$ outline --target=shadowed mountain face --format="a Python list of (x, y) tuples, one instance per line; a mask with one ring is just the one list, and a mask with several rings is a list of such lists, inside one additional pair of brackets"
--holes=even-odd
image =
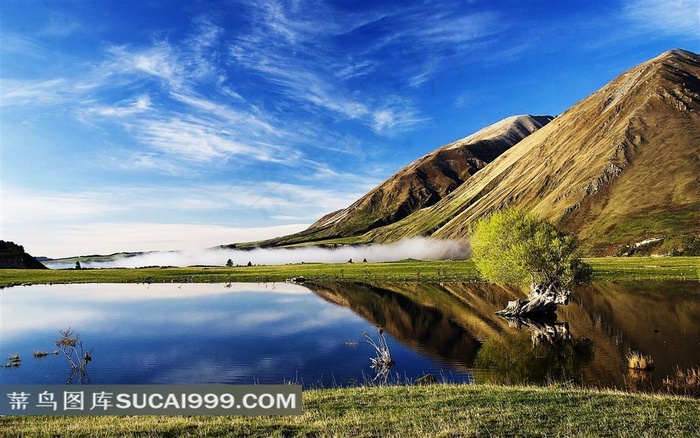
[(48, 269), (42, 263), (24, 251), (23, 247), (12, 242), (0, 240), (0, 269)]
[(524, 115), (507, 118), (470, 136), (439, 148), (413, 162), (398, 172), (347, 208), (326, 215), (303, 232), (287, 237), (285, 241), (309, 241), (337, 237), (357, 236), (373, 229), (393, 223), (406, 217), (418, 210), (435, 204), (508, 149), (552, 120), (551, 116), (534, 116)]
[(470, 223), (498, 209), (511, 206), (532, 211), (563, 229), (578, 236), (589, 256), (614, 254), (624, 246), (651, 240), (661, 242), (656, 252), (669, 252), (683, 237), (700, 233), (700, 55), (675, 49), (628, 71), (548, 123), (551, 118), (523, 116), (507, 119), (468, 138), (440, 148), (409, 165), (346, 209), (325, 216), (303, 233), (277, 240), (277, 244), (356, 236), (354, 240), (361, 242), (390, 242), (409, 237), (429, 235), (441, 239), (466, 238)]

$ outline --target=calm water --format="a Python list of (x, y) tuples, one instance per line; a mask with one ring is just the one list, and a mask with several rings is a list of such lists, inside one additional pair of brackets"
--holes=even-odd
[[(94, 351), (88, 370), (92, 382), (104, 384), (152, 383), (280, 383), (293, 380), (312, 387), (352, 384), (373, 375), (369, 359), (375, 352), (362, 338), (365, 330), (377, 338), (376, 326), (384, 327), (400, 378), (415, 379), (429, 372), (452, 381), (483, 381), (545, 383), (564, 380), (587, 386), (656, 390), (677, 365), (682, 369), (700, 365), (700, 282), (647, 282), (643, 283), (599, 283), (575, 290), (571, 304), (560, 308), (557, 322), (508, 321), (493, 314), (519, 295), (513, 290), (486, 284), (379, 284), (337, 283), (309, 286), (285, 284), (181, 285), (63, 285), (20, 287), (0, 290), (1, 307), (0, 361), (18, 352), (23, 360), (20, 366), (0, 369), (0, 383), (63, 383), (71, 372), (63, 356), (32, 358), (35, 350), (53, 351), (59, 328), (72, 327)], [(629, 373), (624, 356), (630, 348), (653, 358), (657, 368), (651, 373)]]
[[(224, 284), (144, 285), (124, 284), (46, 285), (0, 289), (2, 322), (0, 328), (0, 366), (11, 355), (18, 353), (22, 360), (20, 367), (0, 368), (0, 383), (64, 383), (71, 371), (63, 356), (33, 357), (33, 352), (39, 350), (50, 352), (56, 349), (53, 341), (60, 336), (58, 330), (69, 327), (79, 334), (86, 347), (93, 348), (93, 360), (87, 368), (91, 382), (103, 384), (190, 383), (278, 383), (293, 381), (309, 386), (351, 385), (373, 375), (369, 359), (375, 352), (362, 338), (365, 330), (377, 339), (377, 327), (350, 310), (324, 300), (305, 287), (291, 284)], [(448, 364), (402, 344), (388, 337), (392, 357), (402, 366), (396, 369), (404, 376), (414, 379), (427, 373), (444, 374), (463, 382), (469, 375), (456, 371)]]

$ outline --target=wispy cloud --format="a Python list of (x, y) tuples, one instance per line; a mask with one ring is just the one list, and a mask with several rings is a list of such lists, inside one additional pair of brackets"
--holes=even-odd
[[(3, 237), (23, 243), (36, 254), (60, 256), (101, 252), (198, 248), (233, 242), (259, 240), (300, 231), (323, 214), (345, 207), (370, 188), (374, 181), (348, 178), (341, 173), (329, 178), (337, 183), (321, 187), (310, 180), (309, 184), (265, 182), (256, 181), (253, 174), (249, 180), (238, 178), (230, 184), (182, 184), (151, 187), (140, 185), (106, 186), (87, 191), (74, 190), (70, 193), (18, 189), (4, 184), (3, 189)], [(145, 209), (151, 223), (130, 219), (142, 217)], [(187, 223), (178, 223), (174, 218), (186, 218)], [(270, 224), (267, 226), (250, 226), (256, 223)], [(311, 169), (314, 163), (303, 163)]]
[[(49, 107), (66, 106), (79, 120), (92, 125), (107, 123), (121, 125), (144, 149), (127, 152), (128, 160), (119, 160), (119, 168), (148, 169), (172, 173), (179, 172), (190, 163), (224, 162), (233, 158), (246, 162), (255, 161), (293, 165), (301, 154), (288, 142), (281, 141), (286, 135), (280, 124), (256, 107), (249, 105), (217, 75), (219, 99), (203, 95), (195, 89), (199, 86), (197, 77), (218, 74), (209, 57), (205, 56), (220, 34), (220, 30), (205, 20), (196, 27), (197, 32), (180, 48), (166, 42), (156, 42), (150, 47), (134, 49), (124, 46), (108, 48), (108, 61), (96, 64), (87, 74), (73, 77), (36, 80), (16, 79), (2, 79), (2, 106)], [(144, 81), (156, 81), (160, 86), (160, 92), (146, 92)], [(113, 101), (113, 97), (131, 89), (137, 90), (135, 94)], [(159, 101), (154, 103), (153, 94), (158, 96)]]
[(403, 5), (399, 7), (377, 5), (364, 11), (350, 13), (326, 5), (297, 3), (291, 4), (269, 0), (249, 3), (252, 25), (250, 32), (238, 36), (230, 45), (230, 55), (236, 65), (258, 73), (261, 80), (271, 83), (286, 98), (307, 107), (309, 112), (326, 111), (336, 119), (358, 121), (379, 135), (390, 135), (406, 131), (428, 120), (412, 100), (412, 89), (419, 88), (447, 68), (466, 62), (471, 47), (482, 47), (484, 41), (507, 28), (507, 24), (492, 12), (455, 13), (445, 4)]
[[(227, 243), (259, 240), (292, 233), (304, 229), (320, 215), (347, 205), (366, 187), (358, 187), (358, 192), (346, 195), (332, 189), (296, 184), (262, 183), (250, 181), (227, 185), (220, 184), (168, 187), (114, 186), (68, 194), (55, 191), (30, 191), (3, 186), (3, 237), (22, 243), (35, 254), (62, 256), (101, 252), (202, 248)], [(125, 219), (139, 216), (144, 210), (148, 211), (149, 223)], [(266, 226), (255, 226), (256, 222), (270, 224)], [(188, 219), (179, 223), (173, 217)]]
[(700, 35), (700, 4), (695, 0), (628, 0), (624, 6), (624, 12), (627, 18), (631, 20), (642, 28), (652, 30), (659, 30), (669, 35), (680, 35), (698, 38)]
[(234, 184), (192, 184), (188, 186), (158, 187), (136, 186), (110, 186), (88, 191), (75, 191), (69, 194), (56, 191), (32, 191), (3, 185), (3, 223), (16, 225), (28, 222), (45, 224), (52, 223), (70, 223), (78, 220), (93, 221), (113, 221), (118, 217), (125, 217), (141, 211), (147, 206), (150, 217), (156, 221), (170, 216), (174, 213), (187, 213), (201, 221), (206, 221), (209, 213), (217, 217), (224, 215), (236, 216), (242, 214), (263, 219), (278, 219), (283, 216), (302, 217), (312, 220), (330, 211), (345, 207), (370, 188), (374, 181), (351, 180), (343, 183), (344, 191), (336, 190), (332, 187), (319, 187), (313, 184), (283, 183), (240, 179)]
[(105, 117), (126, 117), (140, 114), (152, 109), (151, 101), (149, 95), (143, 95), (134, 100), (129, 100), (113, 106), (95, 106), (87, 110), (88, 113)]
[(4, 54), (9, 54), (9, 53), (38, 58), (43, 58), (45, 55), (45, 48), (39, 43), (30, 37), (6, 31), (0, 33), (0, 52)]
[(76, 91), (75, 87), (71, 85), (69, 81), (63, 78), (57, 78), (37, 80), (24, 80), (8, 79), (2, 78), (0, 81), (0, 87), (2, 90), (2, 97), (0, 100), (0, 105), (5, 107), (20, 106), (50, 106), (62, 104), (74, 100), (76, 96)]
[(255, 241), (293, 233), (303, 230), (307, 225), (296, 224), (262, 227), (237, 227), (212, 224), (187, 224), (168, 222), (82, 222), (78, 224), (58, 224), (49, 229), (34, 229), (20, 224), (6, 227), (3, 237), (21, 242), (32, 255), (44, 255), (52, 257), (66, 257), (90, 254), (106, 254), (124, 251), (150, 251), (157, 250), (164, 251), (190, 249), (201, 249), (229, 243)]
[(10, 224), (33, 223), (39, 222), (45, 224), (49, 222), (75, 221), (103, 217), (128, 209), (128, 206), (114, 202), (114, 197), (105, 196), (105, 192), (90, 191), (68, 194), (56, 192), (44, 192), (40, 193), (9, 187), (6, 183), (2, 189), (3, 219), (4, 225)]
[(74, 17), (67, 14), (53, 11), (49, 16), (48, 21), (38, 32), (38, 35), (46, 37), (57, 38), (63, 38), (81, 31), (84, 31), (85, 29), (81, 22)]
[[(345, 16), (329, 8), (311, 13), (302, 14), (276, 1), (261, 2), (253, 11), (255, 25), (250, 34), (240, 36), (230, 45), (230, 54), (236, 65), (257, 72), (261, 79), (274, 84), (285, 98), (302, 103), (312, 113), (318, 112), (316, 108), (330, 112), (336, 119), (358, 121), (379, 134), (386, 134), (412, 126), (424, 120), (409, 98), (402, 96), (398, 98), (392, 96), (391, 90), (379, 90), (384, 96), (370, 93), (347, 83), (374, 73), (378, 64), (368, 53), (365, 47), (360, 47), (356, 54), (338, 53), (336, 39), (356, 28), (356, 23), (363, 23), (372, 20)], [(401, 106), (396, 106), (386, 102), (387, 98), (391, 101), (401, 100)]]
[(182, 86), (186, 73), (183, 65), (179, 62), (178, 57), (173, 47), (166, 42), (157, 42), (151, 47), (145, 49), (133, 50), (125, 46), (115, 46), (108, 49), (110, 60), (99, 67), (100, 73), (107, 77), (122, 74), (142, 75), (158, 79), (171, 86)]
[(249, 159), (264, 161), (275, 161), (274, 155), (264, 148), (259, 149), (230, 137), (217, 126), (208, 121), (192, 117), (184, 118), (177, 117), (167, 120), (151, 120), (140, 123), (138, 137), (141, 142), (153, 149), (188, 161), (199, 162), (211, 162), (215, 160), (226, 160), (233, 156), (243, 156)]

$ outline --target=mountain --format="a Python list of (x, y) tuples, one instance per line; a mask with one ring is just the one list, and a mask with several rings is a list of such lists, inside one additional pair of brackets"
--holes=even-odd
[(521, 115), (507, 118), (472, 135), (441, 147), (409, 164), (347, 208), (329, 214), (321, 218), (304, 231), (281, 239), (273, 239), (265, 244), (287, 244), (299, 241), (316, 241), (341, 237), (356, 236), (398, 221), (423, 208), (434, 205), (507, 150), (551, 121), (554, 117)]
[(700, 55), (679, 49), (669, 51), (624, 73), (556, 118), (523, 116), (507, 119), (462, 140), (442, 147), (410, 164), (346, 209), (326, 215), (304, 232), (266, 242), (272, 246), (309, 242), (322, 243), (393, 242), (407, 237), (426, 236), (442, 239), (467, 239), (470, 224), (496, 210), (509, 206), (531, 211), (562, 229), (578, 236), (587, 255), (610, 255), (628, 253), (646, 248), (647, 252), (668, 253), (700, 233)]
[(419, 211), (403, 220), (369, 233), (365, 238), (374, 241), (390, 241), (413, 235), (428, 235), (443, 239), (465, 238), (469, 224), (492, 211), (509, 205), (529, 210), (580, 238), (587, 253), (594, 255), (614, 254), (626, 245), (666, 241), (670, 245), (683, 234), (700, 234), (700, 55), (682, 50), (673, 50), (626, 72), (509, 150), (435, 205)]
[(35, 258), (25, 252), (23, 247), (12, 242), (0, 240), (0, 269), (48, 269), (44, 265)]

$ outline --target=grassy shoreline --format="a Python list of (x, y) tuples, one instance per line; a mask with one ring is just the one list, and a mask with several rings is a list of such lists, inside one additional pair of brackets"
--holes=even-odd
[[(549, 387), (498, 386), (487, 384), (372, 387), (317, 389), (304, 392), (304, 412), (303, 416), (269, 417), (138, 416), (134, 417), (0, 417), (0, 437), (136, 437), (311, 436), (317, 437), (344, 436), (420, 437), (431, 436), (700, 436), (700, 400), (670, 396)], [(423, 262), (419, 260), (389, 263), (304, 264), (283, 266), (160, 268), (80, 270), (0, 270), (0, 285), (53, 283), (150, 282), (271, 282), (301, 275), (312, 281), (472, 281), (479, 277), (471, 261)], [(608, 258), (586, 259), (593, 266), (595, 281), (660, 280), (699, 280), (700, 257), (668, 258)]]
[(348, 436), (415, 437), (436, 436), (630, 436), (700, 436), (700, 400), (658, 395), (631, 394), (608, 391), (529, 387), (509, 387), (477, 384), (469, 385), (398, 386), (310, 390), (303, 393), (304, 413), (300, 416), (264, 417), (212, 417), (196, 416), (148, 417), (0, 417), (0, 437), (164, 437), (168, 436), (199, 437), (247, 436), (254, 437), (269, 437), (312, 436), (317, 437)]
[[(208, 267), (162, 268), (156, 267), (125, 269), (121, 268), (69, 270), (34, 270), (0, 269), (0, 287), (28, 284), (71, 283), (170, 283), (209, 282), (213, 283), (244, 282), (280, 282), (293, 277), (303, 276), (308, 280), (319, 281), (474, 281), (479, 277), (472, 261), (424, 261), (409, 260), (398, 262), (370, 263), (347, 263), (325, 264), (320, 263), (234, 267)], [(657, 280), (700, 280), (700, 257), (632, 257), (628, 258), (589, 258), (585, 260), (594, 268), (594, 281)]]

